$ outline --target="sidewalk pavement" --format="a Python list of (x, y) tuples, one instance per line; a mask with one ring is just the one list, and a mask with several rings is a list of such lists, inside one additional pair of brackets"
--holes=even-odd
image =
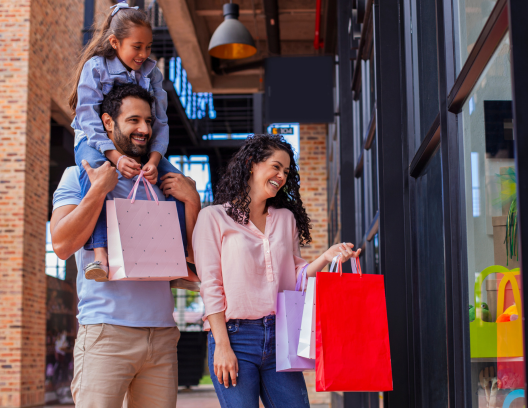
[[(179, 388), (177, 404), (177, 408), (220, 408), (220, 406), (213, 385), (199, 385), (201, 386), (192, 387), (188, 389), (184, 387)], [(40, 408), (75, 408), (74, 405), (48, 405)], [(312, 408), (328, 408), (328, 405), (318, 404), (316, 405), (312, 405)], [(259, 407), (263, 407), (262, 402)]]

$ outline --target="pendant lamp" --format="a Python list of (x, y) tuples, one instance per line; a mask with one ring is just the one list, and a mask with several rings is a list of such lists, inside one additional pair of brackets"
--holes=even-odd
[(216, 29), (211, 38), (208, 50), (211, 56), (222, 59), (240, 59), (249, 57), (255, 54), (257, 51), (254, 41), (246, 27), (238, 20), (239, 14), (239, 8), (238, 4), (228, 3), (223, 5), (224, 22)]

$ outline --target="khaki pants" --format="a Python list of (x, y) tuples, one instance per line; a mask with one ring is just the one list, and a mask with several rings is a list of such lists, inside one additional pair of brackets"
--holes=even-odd
[(176, 404), (178, 384), (177, 343), (180, 337), (180, 333), (177, 327), (161, 328), (137, 328), (105, 324), (80, 326), (74, 348), (74, 376), (71, 387), (73, 398), (77, 408), (119, 408), (123, 406), (130, 408), (175, 408)]

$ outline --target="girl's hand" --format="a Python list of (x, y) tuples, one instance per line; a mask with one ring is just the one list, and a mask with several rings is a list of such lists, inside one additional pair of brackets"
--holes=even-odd
[(355, 246), (351, 243), (342, 243), (331, 246), (324, 254), (325, 259), (328, 263), (332, 261), (335, 256), (340, 255), (341, 257), (341, 262), (344, 263), (352, 257), (357, 258), (361, 252), (361, 248), (354, 252), (352, 249)]
[(124, 157), (120, 160), (119, 164), (119, 168), (117, 170), (121, 171), (120, 172), (125, 178), (130, 179), (138, 175), (139, 175), (141, 168), (140, 164), (136, 162), (136, 161), (128, 157)]
[(149, 162), (143, 166), (144, 177), (152, 184), (155, 185), (157, 182), (158, 177), (158, 173), (157, 166), (152, 163)]
[(226, 345), (222, 346), (217, 344), (215, 349), (214, 356), (214, 372), (220, 384), (225, 386), (225, 388), (229, 388), (229, 377), (231, 377), (231, 382), (234, 387), (237, 383), (238, 367), (238, 362), (236, 357), (230, 345)]

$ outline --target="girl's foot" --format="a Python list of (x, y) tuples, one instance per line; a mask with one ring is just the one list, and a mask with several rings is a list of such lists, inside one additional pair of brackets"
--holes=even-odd
[(106, 247), (102, 247), (100, 248), (94, 248), (94, 254), (95, 260), (91, 263), (86, 266), (84, 270), (86, 279), (93, 279), (100, 282), (108, 281), (108, 253)]
[(104, 282), (108, 281), (108, 266), (103, 265), (100, 261), (95, 261), (90, 263), (84, 268), (85, 278), (91, 280), (95, 280), (98, 282)]

